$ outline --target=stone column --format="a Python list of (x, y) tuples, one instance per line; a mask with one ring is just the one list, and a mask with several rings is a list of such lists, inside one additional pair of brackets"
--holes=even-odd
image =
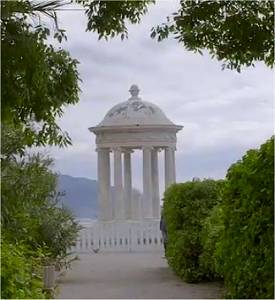
[(176, 147), (174, 147), (172, 153), (172, 159), (173, 173), (173, 181), (175, 184), (176, 180), (176, 168), (175, 159)]
[(158, 149), (156, 148), (154, 148), (151, 153), (152, 173), (152, 196), (153, 214), (153, 218), (159, 219), (160, 217), (160, 206), (159, 187), (159, 179), (158, 160)]
[(132, 209), (131, 214), (132, 220), (140, 220), (141, 218), (142, 212), (142, 208), (141, 204), (142, 200), (142, 194), (139, 193), (134, 190), (132, 190)]
[(115, 219), (117, 220), (121, 220), (125, 219), (125, 211), (123, 194), (122, 175), (122, 164), (121, 149), (119, 148), (115, 148), (114, 150), (113, 148), (114, 154), (114, 203), (115, 209), (114, 207), (115, 215)]
[(133, 152), (129, 149), (125, 150), (124, 151), (124, 197), (125, 215), (126, 219), (132, 219), (132, 181), (131, 162), (131, 152)]
[(109, 152), (111, 151), (107, 148), (99, 148), (98, 150), (97, 148), (98, 158), (98, 175), (99, 197), (99, 220), (104, 221), (108, 221), (112, 219), (112, 204), (110, 194), (110, 157)]
[(175, 166), (174, 151), (175, 151), (174, 147), (169, 147), (165, 148), (165, 188), (167, 189), (171, 184), (175, 183)]
[(151, 153), (151, 147), (144, 147), (143, 150), (143, 200), (142, 198), (143, 216), (145, 218), (152, 218), (153, 216), (152, 192), (152, 174)]

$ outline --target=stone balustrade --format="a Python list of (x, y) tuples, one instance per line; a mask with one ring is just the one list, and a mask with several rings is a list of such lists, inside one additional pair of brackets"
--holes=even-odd
[(162, 242), (162, 236), (159, 227), (159, 220), (143, 220), (142, 222), (136, 221), (125, 221), (121, 222), (117, 221), (111, 222), (99, 222), (91, 223), (90, 225), (86, 224), (84, 228), (80, 231), (78, 240), (75, 246), (71, 248), (71, 251), (77, 253), (86, 253), (109, 252), (131, 252), (154, 251), (162, 251), (163, 247)]

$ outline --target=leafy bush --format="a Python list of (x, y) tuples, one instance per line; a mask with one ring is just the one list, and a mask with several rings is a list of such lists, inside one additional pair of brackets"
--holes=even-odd
[(274, 299), (274, 293), (274, 188), (274, 136), (257, 150), (249, 150), (243, 158), (228, 169), (227, 179), (224, 183), (211, 180), (196, 181), (173, 185), (165, 192), (164, 213), (168, 231), (168, 245), (167, 254), (169, 263), (176, 273), (186, 281), (192, 282), (204, 279), (213, 279), (224, 278), (227, 298), (247, 298), (254, 299), (265, 298)]
[[(39, 258), (32, 256), (33, 254), (26, 245), (20, 244), (12, 244), (2, 239), (1, 244), (1, 299), (44, 299), (45, 297), (42, 291), (43, 287), (41, 277), (38, 273), (42, 274), (38, 260)], [(36, 255), (39, 253), (37, 251)]]
[(74, 245), (77, 238), (78, 233), (81, 227), (74, 219), (73, 215), (69, 210), (64, 207), (60, 208), (59, 207), (55, 207), (48, 211), (44, 214), (41, 219), (41, 225), (38, 229), (39, 235), (39, 240), (40, 244), (45, 244), (50, 251), (50, 258), (56, 261), (59, 261), (63, 259), (69, 254), (68, 251), (69, 248)]
[(263, 298), (274, 298), (274, 199), (274, 137), (261, 146), (259, 150), (249, 150), (242, 159), (230, 167), (227, 174), (227, 181), (224, 189), (222, 206), (224, 222), (224, 230), (216, 250), (216, 256), (220, 258), (220, 268), (223, 274), (227, 291), (227, 296), (231, 298), (250, 298), (254, 299)]
[(39, 225), (40, 219), (43, 214), (42, 210), (49, 206), (56, 186), (56, 179), (54, 174), (49, 169), (52, 161), (49, 159), (43, 159), (38, 155), (27, 157), (20, 159), (8, 161), (2, 166), (1, 181), (1, 193), (2, 199), (1, 203), (2, 213), (1, 215), (3, 230), (5, 230), (5, 235), (12, 241), (17, 242), (23, 240), (34, 247), (38, 246), (36, 241), (38, 237), (37, 230)]
[(17, 242), (23, 242), (31, 246), (34, 251), (36, 248), (46, 246), (51, 257), (55, 259), (64, 258), (69, 248), (75, 243), (80, 227), (74, 219), (74, 217), (69, 210), (59, 205), (59, 195), (55, 193), (56, 183), (56, 175), (50, 171), (51, 160), (47, 158), (42, 158), (38, 155), (22, 159), (19, 161), (11, 161), (6, 164), (2, 174), (2, 227), (9, 241), (16, 243)]
[(202, 253), (200, 257), (200, 265), (203, 270), (204, 268), (204, 273), (208, 273), (210, 279), (221, 279), (223, 276), (219, 267), (221, 263), (220, 261), (220, 257), (217, 250), (220, 246), (220, 237), (224, 230), (224, 226), (223, 209), (221, 203), (216, 204), (210, 212), (210, 214), (203, 223), (202, 231), (201, 233)]
[[(42, 158), (38, 155), (28, 157), (26, 156), (20, 159), (11, 155), (5, 159), (5, 163), (1, 165), (2, 169), (1, 177), (2, 181), (1, 226), (2, 232), (5, 237), (3, 261), (4, 259), (6, 264), (2, 268), (2, 278), (4, 282), (4, 287), (2, 284), (2, 297), (13, 298), (35, 298), (36, 293), (39, 294), (39, 286), (43, 284), (41, 278), (32, 276), (32, 268), (34, 264), (38, 268), (45, 264), (54, 262), (58, 265), (68, 265), (68, 250), (75, 243), (80, 226), (78, 225), (70, 211), (63, 207), (60, 207), (59, 200), (59, 195), (55, 193), (56, 183), (56, 175), (50, 170), (51, 160), (47, 158)], [(20, 267), (20, 271), (17, 275), (15, 269)], [(15, 250), (9, 253), (10, 248)], [(14, 266), (12, 259), (14, 256)]]
[(201, 266), (199, 258), (203, 250), (201, 240), (201, 233), (203, 226), (204, 219), (209, 215), (211, 209), (219, 200), (219, 191), (222, 181), (216, 181), (208, 179), (202, 181), (198, 180), (179, 184), (175, 184), (168, 188), (164, 197), (164, 218), (167, 224), (168, 236), (167, 258), (170, 265), (178, 275), (188, 282), (194, 282), (206, 278), (212, 278), (213, 276), (210, 271)]

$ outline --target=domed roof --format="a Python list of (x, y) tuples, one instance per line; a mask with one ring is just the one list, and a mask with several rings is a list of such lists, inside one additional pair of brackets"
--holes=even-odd
[(98, 126), (105, 126), (138, 125), (174, 125), (165, 115), (159, 107), (152, 103), (145, 101), (143, 101), (138, 97), (139, 89), (137, 85), (132, 85), (130, 89), (131, 96), (128, 101), (123, 102), (116, 105), (108, 111), (103, 120)]

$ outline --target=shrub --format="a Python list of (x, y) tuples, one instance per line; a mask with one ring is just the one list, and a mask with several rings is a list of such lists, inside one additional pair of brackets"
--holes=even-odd
[(175, 184), (168, 188), (164, 197), (164, 218), (167, 224), (168, 236), (167, 256), (169, 265), (173, 268), (175, 272), (187, 282), (194, 282), (205, 278), (209, 278), (213, 277), (210, 270), (207, 270), (201, 266), (199, 258), (202, 253), (201, 233), (204, 221), (213, 206), (219, 202), (219, 192), (221, 181), (216, 181), (208, 179), (202, 181), (198, 180), (179, 184)]
[(216, 251), (221, 254), (220, 267), (224, 276), (225, 284), (227, 291), (227, 296), (231, 298), (274, 298), (274, 202), (273, 198), (274, 194), (274, 137), (261, 146), (259, 150), (249, 150), (242, 159), (230, 167), (227, 174), (227, 180), (223, 194), (223, 198), (224, 230), (219, 244)]
[(202, 253), (200, 257), (200, 263), (201, 267), (204, 271), (204, 273), (207, 273), (209, 279), (221, 279), (223, 276), (221, 271), (219, 267), (221, 262), (219, 261), (220, 257), (218, 253), (217, 249), (219, 249), (220, 241), (220, 237), (223, 232), (224, 228), (223, 209), (221, 203), (216, 204), (210, 212), (209, 216), (207, 217), (203, 223), (203, 227), (201, 233)]
[(77, 239), (78, 233), (81, 227), (74, 219), (73, 215), (69, 210), (64, 207), (61, 208), (57, 207), (53, 207), (45, 211), (45, 214), (41, 216), (41, 224), (38, 229), (39, 237), (38, 244), (43, 244), (50, 250), (49, 256), (53, 261), (60, 262), (64, 259), (69, 255), (68, 251), (71, 246), (75, 245)]
[(46, 246), (48, 250), (48, 256), (55, 259), (59, 259), (65, 257), (69, 248), (75, 243), (80, 226), (78, 225), (70, 211), (59, 204), (59, 195), (55, 192), (57, 180), (56, 176), (50, 169), (52, 161), (47, 158), (42, 158), (39, 154), (34, 156), (16, 161), (16, 160), (7, 162), (1, 175), (2, 177), (2, 229), (9, 240), (14, 243), (25, 241), (23, 242), (27, 244), (35, 251), (37, 248)]
[[(42, 285), (42, 281), (40, 277), (33, 277), (31, 269), (34, 265), (38, 263), (36, 258), (43, 254), (39, 262), (40, 265), (55, 262), (59, 266), (68, 266), (71, 258), (68, 259), (68, 249), (75, 243), (80, 226), (78, 225), (70, 211), (60, 206), (58, 202), (58, 195), (55, 191), (56, 187), (56, 176), (50, 169), (51, 159), (44, 159), (39, 155), (34, 155), (29, 157), (7, 159), (1, 167), (2, 168), (1, 179), (2, 179), (1, 226), (2, 232), (5, 236), (4, 250), (2, 249), (4, 265), (2, 263), (2, 277), (4, 284), (4, 290), (2, 298), (42, 298), (34, 296), (39, 292), (39, 284)], [(16, 273), (17, 267), (20, 271)], [(9, 252), (8, 249), (14, 249)]]
[(33, 257), (31, 252), (26, 245), (22, 244), (12, 244), (2, 239), (1, 244), (1, 299), (44, 299), (45, 297), (42, 291), (43, 287), (41, 277), (39, 273), (41, 274), (40, 266), (37, 260), (37, 257)]
[(15, 160), (7, 161), (1, 170), (1, 194), (2, 198), (1, 204), (2, 212), (1, 216), (2, 228), (5, 232), (5, 236), (9, 238), (10, 241), (18, 242), (23, 240), (31, 245), (35, 248), (37, 245), (36, 241), (38, 237), (37, 230), (41, 218), (44, 214), (45, 207), (49, 207), (52, 197), (52, 195), (56, 185), (56, 177), (49, 169), (52, 162), (50, 159), (44, 159), (37, 155)]

